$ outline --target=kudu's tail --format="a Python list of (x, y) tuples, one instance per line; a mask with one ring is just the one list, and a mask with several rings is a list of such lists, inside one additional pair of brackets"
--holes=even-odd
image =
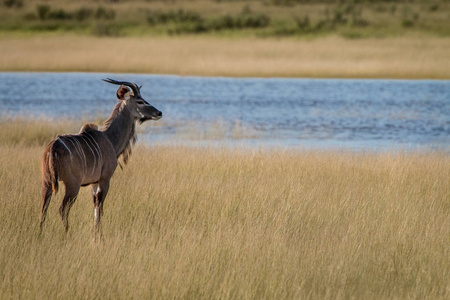
[(40, 216), (39, 236), (41, 234), (44, 221), (45, 221), (47, 211), (50, 201), (52, 197), (52, 192), (57, 193), (59, 188), (58, 183), (58, 178), (57, 169), (58, 171), (57, 161), (55, 158), (55, 143), (51, 142), (47, 147), (44, 152), (42, 163), (42, 206)]
[(44, 153), (43, 161), (42, 166), (42, 170), (43, 184), (51, 184), (54, 193), (57, 193), (59, 188), (58, 179), (58, 171), (57, 160), (55, 160), (55, 144), (53, 141), (46, 149)]

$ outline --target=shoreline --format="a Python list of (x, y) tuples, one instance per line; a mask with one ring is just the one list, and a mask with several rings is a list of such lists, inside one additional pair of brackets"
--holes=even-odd
[(279, 77), (271, 76), (250, 76), (216, 75), (212, 76), (202, 75), (177, 74), (165, 73), (140, 73), (120, 72), (84, 71), (61, 71), (35, 70), (31, 71), (21, 70), (6, 71), (0, 70), (0, 74), (15, 74), (13, 73), (21, 74), (33, 73), (52, 74), (112, 74), (135, 75), (146, 75), (150, 76), (190, 78), (213, 78), (236, 79), (250, 79), (248, 80), (269, 79), (304, 80), (353, 80), (360, 81), (368, 80), (391, 81), (449, 81), (450, 78), (436, 78), (420, 77), (406, 78), (400, 77), (396, 78), (380, 77), (301, 77), (277, 76)]

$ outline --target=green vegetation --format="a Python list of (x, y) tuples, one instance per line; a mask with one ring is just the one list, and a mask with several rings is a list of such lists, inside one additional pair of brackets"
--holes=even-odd
[[(136, 147), (128, 165), (115, 173), (105, 205), (103, 224), (104, 239), (98, 243), (93, 242), (93, 207), (90, 189), (83, 187), (70, 215), (71, 231), (65, 236), (58, 213), (64, 189), (51, 202), (48, 216), (41, 239), (37, 235), (40, 204), (40, 163), (45, 144), (52, 138), (59, 122), (52, 122), (51, 129), (29, 130), (38, 123), (17, 122), (15, 134), (3, 139), (13, 126), (0, 123), (0, 220), (0, 299), (105, 299), (114, 298), (171, 299), (449, 299), (450, 193), (448, 183), (450, 164), (448, 153), (369, 153), (287, 150), (192, 148), (170, 146)], [(60, 133), (66, 133), (67, 125), (63, 122)], [(48, 136), (48, 141), (41, 140), (40, 136)]]
[(197, 34), (236, 35), (266, 37), (277, 36), (310, 37), (334, 34), (352, 38), (394, 36), (402, 36), (406, 34), (417, 34), (439, 36), (450, 36), (450, 27), (448, 21), (450, 10), (450, 1), (445, 0), (423, 1), (402, 0), (390, 1), (329, 0), (325, 1), (266, 0), (230, 1), (205, 0), (183, 1), (146, 1), (142, 0), (94, 2), (90, 1), (59, 1), (53, 0), (39, 1), (4, 0), (3, 4), (4, 8), (0, 13), (0, 32), (43, 32), (60, 31), (105, 36)]
[(123, 0), (79, 1), (59, 0), (3, 0), (0, 12), (0, 71), (74, 71), (97, 72), (126, 72), (215, 76), (249, 76), (379, 78), (449, 78), (448, 53), (450, 0), (378, 0), (303, 0), (243, 0), (239, 1), (215, 0)]
[[(67, 12), (63, 9), (54, 10), (48, 5), (37, 5), (37, 16), (41, 21), (48, 20), (70, 20), (74, 19), (78, 21), (83, 21), (89, 19), (93, 17), (96, 19), (114, 19), (116, 14), (114, 9), (105, 9), (104, 7), (100, 6), (95, 9), (83, 7), (73, 12)], [(28, 19), (33, 19), (37, 17), (32, 14), (27, 15)]]
[(234, 15), (227, 14), (216, 18), (209, 19), (205, 19), (195, 12), (191, 11), (186, 12), (181, 9), (177, 11), (149, 11), (148, 23), (152, 26), (171, 24), (173, 26), (168, 26), (168, 33), (172, 34), (193, 33), (199, 33), (226, 30), (238, 30), (250, 28), (266, 28), (270, 23), (270, 19), (265, 15), (258, 15), (252, 14), (250, 10), (243, 9), (242, 13)]

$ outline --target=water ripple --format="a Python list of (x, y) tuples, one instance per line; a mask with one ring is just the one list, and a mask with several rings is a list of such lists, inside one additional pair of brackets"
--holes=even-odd
[(107, 118), (115, 102), (115, 86), (104, 83), (100, 79), (108, 77), (131, 81), (143, 85), (142, 94), (151, 103), (164, 112), (164, 118), (157, 124), (144, 126), (143, 140), (165, 142), (191, 138), (228, 142), (237, 140), (260, 145), (366, 148), (437, 147), (449, 148), (450, 143), (450, 82), (433, 80), (360, 80), (318, 79), (263, 79), (253, 78), (243, 79), (165, 76), (125, 74), (73, 73), (0, 73), (0, 108), (3, 115), (14, 116), (44, 116), (52, 118), (65, 117), (85, 120), (87, 116)]

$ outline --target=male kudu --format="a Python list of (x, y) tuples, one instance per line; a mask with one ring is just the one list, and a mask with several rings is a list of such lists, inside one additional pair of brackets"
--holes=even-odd
[(59, 210), (66, 233), (69, 227), (68, 218), (70, 209), (77, 197), (80, 187), (91, 185), (94, 204), (95, 228), (96, 236), (100, 231), (100, 223), (103, 212), (103, 204), (109, 188), (111, 178), (118, 164), (118, 160), (121, 155), (124, 163), (126, 163), (131, 153), (131, 149), (136, 141), (135, 125), (137, 121), (142, 123), (148, 120), (157, 120), (162, 117), (162, 113), (143, 99), (140, 92), (140, 88), (134, 83), (117, 81), (110, 79), (103, 80), (120, 86), (116, 94), (119, 101), (101, 130), (94, 124), (85, 124), (78, 134), (67, 134), (56, 137), (45, 149), (42, 162), (42, 196), (43, 202), (40, 217), (40, 233), (42, 228), (53, 192), (56, 194), (58, 190), (58, 181), (62, 181), (65, 186), (65, 195)]

